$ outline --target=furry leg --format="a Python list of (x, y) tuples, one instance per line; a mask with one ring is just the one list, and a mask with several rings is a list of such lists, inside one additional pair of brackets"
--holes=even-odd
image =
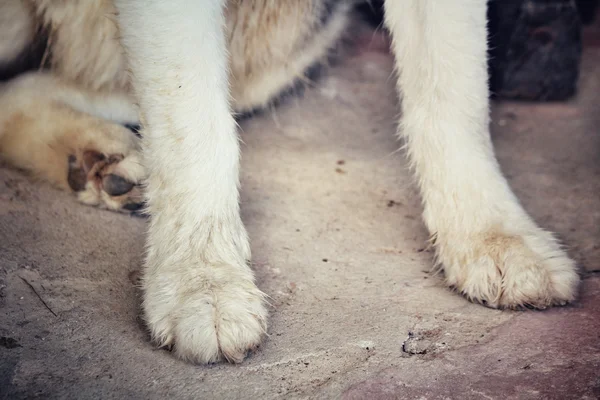
[(399, 75), (398, 88), (402, 95), (403, 117), (400, 128), (419, 182), (424, 204), (424, 220), (434, 238), (439, 263), (444, 270), (447, 283), (472, 300), (494, 307), (517, 308), (523, 306), (544, 307), (574, 300), (578, 279), (574, 263), (559, 246), (551, 234), (538, 227), (522, 208), (501, 172), (494, 155), (488, 128), (488, 101), (486, 55), (486, 2), (481, 0), (386, 0), (385, 5), (385, 19), (393, 37), (393, 46)]
[(253, 274), (246, 262), (250, 255), (248, 239), (239, 214), (238, 174), (239, 166), (239, 143), (229, 104), (227, 56), (224, 31), (223, 0), (116, 0), (123, 41), (132, 73), (133, 87), (139, 99), (144, 129), (144, 164), (148, 172), (147, 202), (151, 220), (148, 237), (148, 249), (143, 280), (145, 317), (154, 339), (160, 345), (174, 345), (176, 356), (193, 362), (208, 363), (223, 359), (233, 362), (241, 362), (247, 351), (259, 344), (266, 327), (266, 313), (262, 294), (255, 285)]

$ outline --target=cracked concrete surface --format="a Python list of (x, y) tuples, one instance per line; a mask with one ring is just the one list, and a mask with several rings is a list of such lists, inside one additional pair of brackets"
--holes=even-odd
[(0, 170), (0, 397), (14, 399), (179, 398), (270, 399), (274, 398), (419, 399), (599, 399), (600, 395), (600, 136), (597, 132), (600, 121), (600, 48), (594, 40), (586, 47), (579, 95), (570, 102), (554, 104), (494, 103), (492, 131), (501, 165), (524, 205), (541, 225), (558, 233), (582, 267), (583, 286), (579, 301), (567, 307), (539, 312), (502, 312), (474, 305), (443, 287), (439, 278), (428, 273), (433, 256), (425, 246), (427, 234), (420, 220), (421, 205), (394, 134), (397, 109), (391, 57), (376, 34), (370, 42), (346, 56), (345, 62), (331, 68), (322, 81), (299, 97), (288, 99), (281, 107), (242, 123), (243, 152), (242, 193), (243, 217), (251, 234), (255, 269), (260, 287), (273, 298), (268, 340), (241, 365), (191, 366), (152, 346), (139, 319), (139, 293), (136, 287), (143, 250), (144, 220), (81, 206), (69, 195), (32, 181), (7, 167)]

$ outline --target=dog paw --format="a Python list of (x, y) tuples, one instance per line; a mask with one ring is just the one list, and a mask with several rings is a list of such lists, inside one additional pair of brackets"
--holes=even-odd
[(559, 246), (554, 238), (548, 233), (538, 229), (526, 234), (511, 234), (492, 231), (482, 235), (477, 235), (459, 245), (452, 245), (448, 242), (438, 246), (438, 257), (443, 268), (447, 284), (471, 300), (493, 308), (521, 309), (526, 308), (543, 309), (550, 306), (563, 305), (575, 298), (579, 280), (575, 264)]
[(107, 154), (94, 149), (85, 149), (74, 155), (69, 156), (68, 183), (71, 189), (77, 194), (77, 198), (84, 204), (96, 206), (112, 210), (126, 212), (139, 211), (143, 206), (143, 196), (140, 184), (144, 174), (139, 157), (138, 152), (130, 151), (127, 155), (120, 153)]
[[(145, 292), (144, 307), (147, 325), (150, 329), (153, 340), (161, 347), (170, 346), (178, 358), (194, 363), (205, 364), (225, 360), (232, 363), (240, 363), (248, 353), (259, 345), (266, 331), (267, 312), (264, 303), (264, 295), (255, 285), (251, 277), (240, 274), (240, 268), (223, 265), (188, 266), (180, 270), (173, 268), (171, 273), (162, 273), (155, 278), (151, 276), (146, 277), (144, 285)], [(209, 271), (207, 275), (193, 277), (188, 273), (197, 269)]]

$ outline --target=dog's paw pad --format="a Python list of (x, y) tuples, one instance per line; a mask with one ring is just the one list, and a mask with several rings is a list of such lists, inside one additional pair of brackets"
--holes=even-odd
[(85, 204), (99, 206), (113, 210), (122, 211), (137, 211), (144, 207), (141, 190), (138, 183), (128, 177), (135, 176), (138, 171), (137, 163), (126, 163), (127, 158), (120, 154), (107, 155), (93, 150), (85, 150), (79, 154), (69, 156), (67, 180), (70, 188), (77, 193), (79, 200)]

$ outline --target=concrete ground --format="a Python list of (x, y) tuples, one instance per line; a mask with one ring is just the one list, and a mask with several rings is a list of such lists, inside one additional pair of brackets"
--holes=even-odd
[(273, 298), (268, 340), (241, 365), (191, 366), (152, 346), (139, 319), (139, 292), (136, 287), (143, 250), (145, 220), (81, 206), (69, 195), (32, 181), (9, 168), (0, 168), (0, 397), (14, 399), (180, 398), (267, 399), (285, 398), (406, 399), (600, 399), (600, 106), (600, 41), (591, 39), (586, 47), (579, 96), (566, 104), (495, 103), (493, 109), (493, 135), (501, 165), (525, 207), (541, 225), (558, 233), (582, 267), (583, 283), (579, 300), (570, 306), (539, 312), (496, 311), (472, 304), (443, 287), (439, 278), (428, 274), (433, 255), (424, 247), (428, 236), (420, 219), (421, 207), (403, 156), (394, 137), (397, 106), (390, 56), (380, 35), (367, 34), (346, 57), (345, 62), (332, 68), (317, 85), (273, 111), (243, 122), (242, 214), (251, 235), (255, 269), (260, 287)]

